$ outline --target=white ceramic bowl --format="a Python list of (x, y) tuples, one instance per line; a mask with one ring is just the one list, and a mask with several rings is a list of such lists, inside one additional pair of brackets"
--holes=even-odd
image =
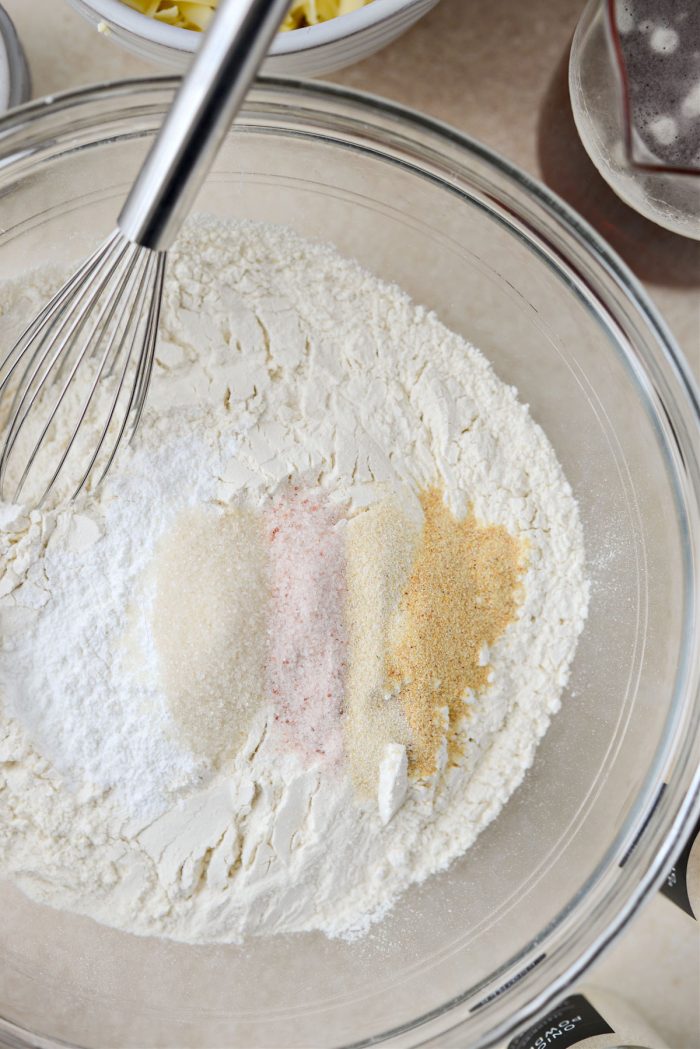
[[(333, 71), (358, 61), (379, 50), (404, 32), (432, 8), (439, 0), (375, 0), (359, 10), (311, 27), (278, 34), (263, 68), (264, 74), (303, 77), (316, 76)], [(77, 10), (128, 49), (144, 57), (155, 60), (179, 71), (186, 69), (192, 54), (197, 48), (202, 34), (161, 23), (134, 10), (120, 0), (68, 0)]]

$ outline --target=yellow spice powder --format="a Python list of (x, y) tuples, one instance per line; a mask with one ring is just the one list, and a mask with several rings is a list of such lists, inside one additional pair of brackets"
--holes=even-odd
[(421, 538), (399, 609), (402, 623), (401, 638), (387, 656), (387, 680), (398, 692), (413, 737), (409, 750), (409, 772), (415, 776), (429, 776), (436, 770), (437, 758), (443, 738), (447, 735), (449, 757), (457, 756), (457, 725), (467, 710), (467, 690), (478, 692), (488, 685), (489, 665), (480, 665), (484, 644), (491, 646), (516, 617), (523, 552), (522, 544), (500, 526), (481, 526), (471, 512), (465, 519), (456, 519), (444, 502), (442, 492), (434, 487), (422, 493), (421, 500), (425, 516)]

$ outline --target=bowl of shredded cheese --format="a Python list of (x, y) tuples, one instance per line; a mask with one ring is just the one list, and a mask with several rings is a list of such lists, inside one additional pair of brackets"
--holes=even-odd
[[(289, 11), (263, 68), (264, 73), (275, 75), (314, 76), (328, 73), (358, 61), (379, 50), (407, 30), (436, 4), (438, 0), (290, 0)], [(172, 69), (185, 70), (220, 0), (72, 0), (68, 0), (77, 10), (96, 25), (98, 30), (137, 54), (161, 62)]]

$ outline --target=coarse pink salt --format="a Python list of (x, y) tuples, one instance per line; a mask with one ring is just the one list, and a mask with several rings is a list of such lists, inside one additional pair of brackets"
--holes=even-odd
[(341, 757), (343, 744), (342, 715), (347, 642), (344, 619), (345, 577), (344, 524), (337, 511), (319, 494), (295, 486), (288, 489), (275, 499), (265, 516), (270, 546), (270, 605), (268, 659), (268, 687), (275, 706), (275, 723), (284, 744), (294, 749), (306, 760), (324, 759), (333, 763)]

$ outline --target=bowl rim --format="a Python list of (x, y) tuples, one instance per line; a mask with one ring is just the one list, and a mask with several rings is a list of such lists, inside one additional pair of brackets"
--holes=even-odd
[[(661, 790), (651, 796), (652, 773), (658, 783), (662, 772), (670, 779), (679, 775), (677, 762), (670, 771), (667, 760), (673, 734), (679, 735), (682, 698), (700, 726), (700, 592), (694, 593), (700, 565), (700, 389), (677, 342), (645, 289), (618, 255), (590, 225), (548, 187), (494, 151), (447, 124), (380, 97), (332, 84), (265, 76), (252, 91), (250, 105), (256, 120), (261, 112), (252, 108), (257, 101), (268, 114), (275, 107), (280, 121), (312, 112), (327, 118), (334, 104), (336, 119), (348, 122), (351, 109), (358, 129), (389, 134), (389, 139), (372, 138), (372, 148), (396, 163), (389, 150), (398, 143), (414, 150), (415, 172), (442, 182), (431, 165), (441, 144), (443, 164), (450, 148), (482, 162), (519, 191), (552, 223), (543, 233), (527, 227), (547, 250), (551, 266), (569, 277), (577, 272), (555, 240), (557, 229), (583, 250), (599, 276), (630, 305), (652, 335), (658, 355), (647, 353), (640, 362), (629, 353), (630, 379), (645, 397), (658, 431), (664, 421), (674, 455), (666, 455), (686, 529), (680, 540), (688, 594), (675, 689), (661, 743), (624, 825), (589, 880), (542, 932), (537, 940), (508, 962), (506, 970), (489, 978), (502, 986), (470, 1009), (465, 1007), (475, 988), (440, 1004), (434, 1011), (354, 1045), (353, 1049), (386, 1041), (394, 1044), (409, 1032), (419, 1037), (414, 1046), (458, 1030), (467, 1017), (485, 1014), (506, 988), (512, 1003), (509, 1017), (490, 1027), (472, 1043), (474, 1049), (496, 1045), (534, 1021), (571, 986), (629, 922), (643, 902), (662, 881), (700, 815), (700, 760), (683, 765), (684, 794), (671, 802), (672, 791)], [(0, 118), (0, 162), (7, 161), (7, 141), (42, 119), (54, 116), (84, 104), (125, 100), (139, 92), (175, 92), (179, 77), (156, 75), (73, 89), (25, 104)], [(577, 905), (591, 882), (603, 880), (615, 867), (625, 868), (620, 878), (583, 924)], [(644, 835), (652, 829), (657, 814), (666, 820), (658, 849), (645, 858), (645, 868), (634, 878), (625, 861), (635, 847), (642, 851)], [(523, 968), (523, 954), (546, 947), (558, 929), (573, 956), (562, 959), (560, 944)], [(459, 172), (450, 167), (448, 188), (470, 199), (457, 185)], [(547, 983), (541, 981), (553, 961), (560, 969)], [(0, 1018), (0, 1031), (18, 1031)], [(700, 759), (700, 734), (692, 737)], [(51, 1046), (61, 1044), (47, 1039), (36, 1044)], [(670, 382), (670, 404), (663, 399)], [(650, 391), (656, 393), (660, 408), (654, 405)], [(328, 134), (326, 121), (317, 131)], [(579, 283), (588, 288), (585, 273)], [(539, 986), (533, 993), (531, 976)], [(425, 168), (418, 167), (419, 153)]]
[(0, 3), (0, 64), (2, 68), (0, 102), (3, 110), (25, 103), (31, 94), (31, 81), (26, 56), (13, 22), (4, 7)]
[[(295, 54), (334, 44), (371, 29), (393, 19), (402, 12), (420, 4), (423, 0), (374, 0), (366, 6), (315, 25), (277, 34), (270, 48), (269, 57)], [(89, 9), (102, 20), (124, 31), (163, 47), (182, 52), (195, 53), (201, 33), (160, 22), (130, 7), (121, 0), (72, 0), (78, 5)]]

